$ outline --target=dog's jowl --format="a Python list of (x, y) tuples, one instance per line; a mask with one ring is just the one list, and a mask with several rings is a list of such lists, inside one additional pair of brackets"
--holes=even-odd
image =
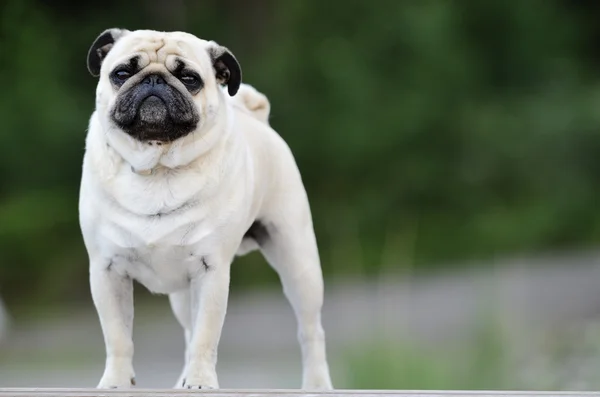
[(134, 384), (132, 325), (134, 315), (132, 291), (134, 279), (152, 292), (168, 295), (175, 316), (183, 327), (186, 346), (183, 370), (175, 386), (186, 388), (219, 388), (216, 370), (217, 352), (228, 301), (231, 264), (235, 257), (258, 248), (272, 267), (277, 271), (297, 319), (303, 371), (301, 387), (305, 389), (331, 389), (321, 317), (323, 298), (323, 280), (308, 199), (296, 163), (288, 146), (268, 123), (270, 105), (265, 95), (242, 82), (242, 71), (235, 57), (227, 48), (182, 32), (115, 29), (103, 31), (92, 44), (88, 54), (88, 69), (93, 76), (99, 77), (96, 93), (96, 106), (89, 122), (81, 183), (79, 209), (81, 229), (89, 257), (91, 292), (103, 332), (106, 350), (105, 369), (98, 388), (127, 388)]

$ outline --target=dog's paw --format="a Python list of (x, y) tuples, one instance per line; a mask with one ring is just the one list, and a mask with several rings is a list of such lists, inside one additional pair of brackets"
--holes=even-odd
[(208, 379), (211, 377), (194, 377), (192, 378), (184, 378), (181, 384), (180, 388), (184, 389), (205, 390), (214, 389), (218, 389), (219, 387), (215, 379)]
[(207, 390), (214, 389), (213, 387), (200, 385), (189, 384), (185, 384), (184, 388), (186, 389), (201, 390)]
[(306, 390), (323, 391), (334, 390), (328, 370), (322, 369), (321, 370), (308, 373), (303, 382), (302, 389)]
[(212, 389), (216, 389), (216, 387), (209, 386), (194, 382), (187, 382), (184, 378), (179, 388), (185, 389), (206, 390)]
[(97, 389), (113, 389), (130, 388), (136, 385), (135, 377), (131, 377), (127, 379), (119, 379), (116, 377), (111, 377), (103, 376), (98, 385), (97, 384)]
[(330, 381), (324, 380), (320, 382), (313, 382), (305, 384), (302, 388), (303, 390), (314, 391), (327, 391), (332, 390), (334, 389)]
[(110, 362), (108, 366), (106, 367), (103, 375), (97, 387), (99, 389), (130, 388), (136, 384), (135, 378), (135, 374), (131, 365), (127, 363), (119, 362)]

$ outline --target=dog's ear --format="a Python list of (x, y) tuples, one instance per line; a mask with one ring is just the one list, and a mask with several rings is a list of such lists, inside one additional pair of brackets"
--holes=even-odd
[(104, 31), (95, 39), (88, 52), (87, 59), (87, 66), (88, 70), (93, 77), (98, 77), (100, 73), (101, 65), (104, 59), (117, 40), (129, 32), (127, 29), (112, 28)]
[(225, 47), (221, 46), (214, 42), (211, 42), (208, 52), (212, 62), (218, 84), (227, 85), (229, 95), (234, 96), (238, 91), (241, 84), (242, 76), (241, 68), (235, 56)]

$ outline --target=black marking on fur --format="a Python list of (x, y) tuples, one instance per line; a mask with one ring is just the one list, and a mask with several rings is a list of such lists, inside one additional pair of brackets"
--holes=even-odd
[[(192, 69), (188, 68), (185, 63), (181, 59), (176, 59), (175, 62), (176, 65), (175, 70), (172, 71), (173, 76), (180, 80), (182, 83), (190, 93), (192, 95), (196, 95), (204, 86), (204, 82), (198, 73)], [(187, 84), (182, 78), (185, 76), (192, 76), (197, 79), (195, 84)]]
[(177, 76), (181, 74), (185, 68), (186, 65), (185, 64), (182, 60), (176, 58), (175, 63), (176, 66), (172, 73), (175, 76)]
[[(130, 250), (124, 254), (115, 254), (111, 260), (109, 267), (112, 267), (116, 263), (121, 263), (125, 262), (127, 264), (136, 264), (148, 267), (148, 264), (144, 261), (142, 259), (139, 254), (136, 250)], [(128, 278), (132, 278), (127, 271), (125, 271), (125, 276)]]
[(123, 259), (128, 263), (136, 263), (140, 261), (140, 257), (138, 253), (138, 252), (132, 250), (132, 251), (128, 253), (125, 255), (117, 255), (114, 257)]
[[(140, 70), (139, 65), (140, 56), (134, 56), (126, 63), (121, 64), (115, 67), (110, 74), (110, 79), (112, 84), (117, 88), (123, 85), (131, 76), (135, 75)], [(128, 79), (122, 80), (118, 78), (117, 73), (121, 71), (126, 71), (131, 75)]]
[(97, 77), (99, 76), (102, 63), (104, 59), (113, 46), (116, 41), (125, 34), (128, 33), (126, 29), (112, 28), (104, 31), (96, 38), (88, 50), (87, 59), (87, 66), (88, 70), (92, 76)]
[(204, 256), (202, 258), (201, 256), (201, 261), (205, 271), (208, 271), (210, 267), (207, 263), (207, 262)]
[(132, 72), (134, 72), (134, 73), (139, 71), (139, 66), (140, 56), (136, 55), (137, 56), (132, 57), (129, 62), (129, 65), (128, 65)]
[(249, 228), (244, 235), (244, 238), (249, 238), (255, 241), (260, 247), (267, 243), (270, 238), (268, 228), (259, 220), (255, 220)]
[(182, 382), (181, 387), (184, 387), (188, 389), (193, 389), (191, 388), (203, 390), (210, 389), (214, 389), (211, 387), (200, 385), (196, 387), (195, 387), (191, 385), (186, 385), (187, 381), (187, 380), (185, 377)]
[(239, 63), (235, 57), (226, 47), (219, 46), (217, 47), (213, 47), (208, 50), (209, 55), (212, 60), (216, 78), (218, 83), (223, 85), (227, 85), (229, 95), (233, 96), (238, 92), (242, 79), (242, 71)]
[(111, 271), (112, 269), (113, 264), (114, 264), (113, 260), (110, 260), (108, 264), (106, 269), (107, 271)]

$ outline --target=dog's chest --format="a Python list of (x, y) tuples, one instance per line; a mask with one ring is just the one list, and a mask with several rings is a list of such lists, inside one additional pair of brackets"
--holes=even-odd
[(197, 172), (181, 170), (157, 170), (151, 175), (138, 175), (126, 165), (121, 168), (117, 177), (108, 185), (109, 195), (121, 207), (134, 214), (149, 216), (162, 216), (184, 211), (199, 204), (200, 196), (205, 203), (216, 193), (217, 183), (211, 172), (204, 174)]
[(154, 293), (170, 293), (186, 287), (193, 277), (200, 276), (208, 269), (209, 255), (198, 254), (195, 247), (185, 246), (160, 245), (154, 246), (131, 248), (122, 248), (114, 251), (109, 266), (114, 270), (139, 282)]
[[(100, 228), (102, 250), (111, 262), (110, 266), (115, 270), (138, 281), (151, 291), (157, 293), (169, 293), (186, 287), (190, 279), (202, 274), (213, 264), (212, 260), (223, 242), (231, 239), (231, 230), (235, 230), (242, 209), (236, 194), (225, 194), (227, 190), (220, 189), (216, 195), (211, 195), (213, 188), (206, 175), (181, 174), (167, 178), (149, 178), (148, 183), (137, 178), (124, 178), (115, 186), (112, 203), (106, 201)], [(220, 184), (221, 189), (227, 185)]]
[(212, 262), (219, 238), (218, 229), (211, 217), (197, 218), (201, 211), (186, 211), (180, 214), (157, 217), (118, 217), (116, 213), (105, 219), (99, 231), (103, 237), (100, 241), (102, 251), (109, 260), (112, 268), (121, 274), (137, 280), (151, 291), (158, 293), (169, 293), (185, 287), (190, 279), (202, 274)]

